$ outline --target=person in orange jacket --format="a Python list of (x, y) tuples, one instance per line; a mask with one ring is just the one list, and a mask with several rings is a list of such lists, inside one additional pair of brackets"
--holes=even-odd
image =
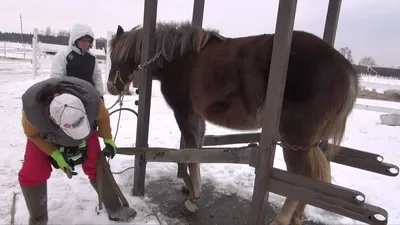
[[(30, 215), (28, 224), (47, 224), (48, 219), (47, 204), (47, 181), (50, 177), (52, 170), (51, 164), (67, 173), (73, 170), (75, 165), (82, 164), (82, 169), (88, 177), (93, 188), (97, 191), (96, 174), (96, 164), (99, 159), (101, 148), (98, 137), (102, 137), (106, 147), (104, 151), (105, 156), (113, 158), (116, 153), (116, 146), (112, 138), (109, 114), (99, 93), (93, 85), (86, 81), (78, 78), (64, 76), (51, 78), (37, 83), (30, 87), (22, 96), (23, 111), (22, 116), (22, 125), (27, 141), (23, 165), (17, 177)], [(107, 179), (102, 179), (103, 195), (103, 202), (111, 221), (126, 221), (135, 217), (137, 213), (134, 209), (122, 205)]]

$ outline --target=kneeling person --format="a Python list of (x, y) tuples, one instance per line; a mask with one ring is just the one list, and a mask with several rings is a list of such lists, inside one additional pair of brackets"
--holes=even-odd
[[(22, 96), (23, 113), (22, 118), (22, 126), (27, 137), (27, 141), (23, 165), (18, 175), (20, 185), (30, 215), (29, 224), (47, 224), (48, 219), (47, 206), (47, 181), (50, 177), (52, 169), (51, 164), (69, 174), (75, 165), (71, 165), (76, 156), (81, 162), (83, 171), (88, 177), (93, 188), (98, 192), (96, 180), (96, 164), (99, 159), (101, 148), (98, 137), (103, 138), (105, 145), (104, 155), (113, 158), (116, 152), (116, 147), (112, 138), (109, 114), (99, 93), (89, 82), (73, 77), (58, 77), (48, 79), (33, 85)], [(135, 217), (137, 213), (134, 209), (122, 206), (117, 194), (109, 183), (105, 173), (102, 173), (103, 202), (109, 216), (110, 220), (119, 220), (126, 221)], [(96, 122), (98, 126), (98, 131), (93, 128)], [(74, 154), (71, 161), (67, 154)]]

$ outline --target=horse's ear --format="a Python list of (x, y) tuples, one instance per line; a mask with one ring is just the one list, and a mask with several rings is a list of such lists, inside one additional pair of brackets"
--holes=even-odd
[(118, 26), (116, 34), (116, 37), (118, 37), (124, 33), (124, 29), (119, 25)]
[(198, 47), (197, 51), (200, 51), (207, 43), (210, 37), (210, 33), (205, 31), (201, 31), (203, 32), (200, 32), (200, 36), (199, 40)]

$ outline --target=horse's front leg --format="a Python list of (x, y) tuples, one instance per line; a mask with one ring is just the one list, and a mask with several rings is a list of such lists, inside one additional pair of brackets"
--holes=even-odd
[[(201, 148), (203, 143), (205, 132), (205, 121), (198, 115), (192, 111), (187, 111), (185, 112), (175, 112), (175, 116), (182, 135), (184, 148)], [(188, 200), (185, 204), (186, 208), (191, 212), (195, 212), (197, 208), (195, 204), (196, 200), (201, 197), (201, 186), (200, 163), (190, 163), (188, 164), (178, 163), (178, 178), (182, 178), (184, 180), (186, 187), (189, 192)], [(187, 167), (189, 168), (190, 176), (187, 172)]]

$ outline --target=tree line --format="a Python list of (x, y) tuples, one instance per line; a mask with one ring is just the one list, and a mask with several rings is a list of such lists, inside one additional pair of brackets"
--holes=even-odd
[(400, 78), (400, 66), (399, 68), (395, 68), (381, 67), (378, 65), (373, 57), (369, 56), (362, 57), (358, 62), (358, 64), (355, 64), (352, 56), (352, 52), (350, 48), (348, 47), (343, 47), (339, 49), (340, 53), (345, 56), (346, 59), (350, 61), (353, 65), (358, 74), (363, 74), (376, 75), (386, 77), (391, 77)]
[[(358, 65), (369, 66), (378, 66), (374, 58), (370, 56), (365, 56), (359, 60)], [(350, 48), (348, 47), (343, 47), (339, 49), (339, 51), (343, 56), (353, 64), (354, 64), (354, 60), (352, 56), (352, 52)]]
[[(66, 30), (53, 31), (50, 27), (48, 27), (44, 30), (40, 30), (38, 33), (38, 41), (45, 43), (61, 45), (68, 45), (69, 40), (70, 32)], [(25, 33), (21, 35), (21, 33), (11, 32), (0, 32), (0, 41), (7, 41), (17, 43), (23, 43), (32, 44), (33, 33)], [(96, 42), (96, 49), (103, 49), (103, 47), (106, 51), (106, 39), (104, 38), (99, 38), (95, 40)]]

